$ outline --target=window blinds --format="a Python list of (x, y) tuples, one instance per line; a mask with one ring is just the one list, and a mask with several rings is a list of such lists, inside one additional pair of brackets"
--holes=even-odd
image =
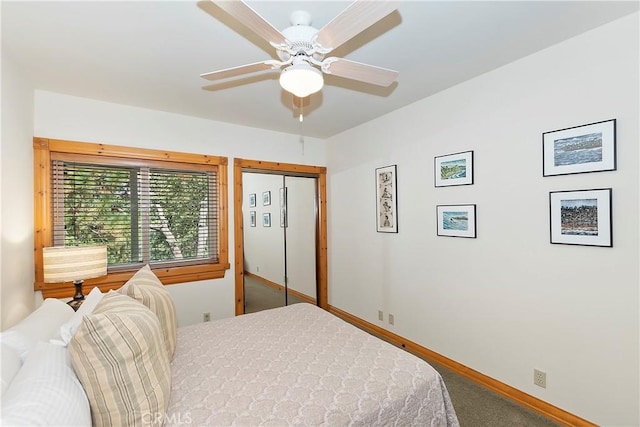
[(217, 174), (211, 171), (166, 169), (144, 166), (120, 166), (91, 164), (54, 160), (52, 164), (53, 232), (54, 245), (106, 244), (108, 248), (108, 262), (110, 268), (129, 267), (134, 264), (146, 264), (181, 265), (209, 261), (218, 262), (218, 226)]

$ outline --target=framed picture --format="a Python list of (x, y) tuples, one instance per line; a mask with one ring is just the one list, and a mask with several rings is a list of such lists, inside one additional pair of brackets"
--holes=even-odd
[(376, 226), (378, 232), (393, 233), (398, 233), (397, 214), (397, 190), (396, 165), (393, 165), (375, 169), (376, 179)]
[(434, 160), (435, 187), (440, 187), (462, 185), (468, 185), (473, 184), (473, 151), (462, 152), (435, 157)]
[(612, 188), (603, 189), (550, 192), (550, 243), (555, 244), (564, 244), (612, 247)]
[(460, 237), (469, 238), (476, 238), (476, 204), (469, 204), (465, 205), (436, 205), (437, 231), (438, 236)]
[(271, 214), (269, 213), (263, 213), (263, 227), (271, 227)]
[(271, 193), (270, 191), (266, 191), (262, 193), (263, 205), (264, 206), (269, 206), (271, 203)]
[(249, 193), (249, 207), (256, 207), (256, 195), (255, 193), (251, 193), (250, 195)]
[(256, 211), (250, 211), (250, 227), (256, 227)]
[(543, 176), (547, 176), (616, 170), (616, 119), (542, 133), (543, 143)]

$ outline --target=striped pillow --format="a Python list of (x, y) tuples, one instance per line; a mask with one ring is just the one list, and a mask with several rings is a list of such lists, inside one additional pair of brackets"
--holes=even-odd
[(133, 275), (130, 280), (117, 291), (121, 293), (133, 298), (147, 306), (159, 318), (162, 329), (169, 360), (172, 360), (177, 340), (177, 321), (175, 307), (172, 299), (169, 293), (153, 272), (148, 265), (147, 265)]
[(73, 367), (89, 399), (94, 426), (135, 426), (146, 425), (154, 421), (162, 422), (156, 414), (164, 414), (169, 403), (171, 380), (170, 363), (168, 359), (158, 318), (150, 310), (140, 303), (124, 295), (110, 290), (102, 299), (92, 314), (86, 316), (69, 344), (69, 353)]

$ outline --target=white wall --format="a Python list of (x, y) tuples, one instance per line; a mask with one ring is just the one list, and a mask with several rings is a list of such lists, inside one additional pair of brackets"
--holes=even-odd
[[(332, 138), (329, 142), (329, 303), (505, 383), (591, 421), (603, 425), (639, 425), (639, 172), (639, 74), (638, 13), (503, 67)], [(618, 171), (542, 178), (542, 132), (617, 118)], [(613, 248), (555, 245), (549, 243), (549, 191), (613, 187)], [(375, 233), (374, 168), (397, 164), (399, 234)], [(435, 208), (436, 204), (477, 203), (477, 239), (436, 237)], [(475, 183), (470, 186), (434, 188), (433, 157), (473, 149), (475, 156)], [(547, 389), (532, 385), (534, 367), (547, 372)], [(395, 327), (377, 320), (378, 309), (395, 315)]]
[(34, 276), (33, 249), (33, 170), (32, 150), (33, 106), (33, 88), (23, 72), (17, 68), (11, 58), (3, 53), (2, 62), (2, 135), (0, 165), (1, 200), (0, 211), (0, 228), (1, 238), (0, 261), (0, 299), (1, 313), (0, 331), (8, 328), (23, 318), (34, 309), (35, 300), (33, 288)]
[[(233, 157), (314, 165), (326, 165), (324, 142), (311, 138), (306, 138), (303, 148), (299, 136), (272, 132), (190, 117), (85, 99), (42, 91), (35, 91), (35, 116), (33, 130), (35, 136), (87, 142), (97, 142), (119, 145), (225, 156), (229, 157), (228, 182), (228, 201), (229, 259), (232, 267), (222, 279), (172, 285), (168, 287), (176, 303), (179, 324), (184, 325), (202, 321), (202, 313), (210, 312), (213, 319), (234, 316), (234, 286), (233, 193)], [(31, 154), (19, 176), (32, 177)], [(32, 203), (32, 185), (21, 195), (31, 210)], [(33, 266), (32, 248), (25, 262)], [(32, 287), (33, 280), (19, 285)], [(32, 229), (32, 219), (30, 215), (27, 219)]]

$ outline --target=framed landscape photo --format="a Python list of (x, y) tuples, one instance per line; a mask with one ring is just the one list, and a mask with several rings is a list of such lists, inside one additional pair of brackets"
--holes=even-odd
[(616, 170), (616, 119), (610, 120), (553, 131), (543, 133), (543, 176), (548, 176), (570, 174)]
[(462, 152), (435, 157), (434, 162), (435, 187), (440, 187), (462, 185), (468, 185), (473, 184), (473, 151)]
[(271, 227), (271, 214), (269, 213), (263, 213), (263, 227)]
[(387, 166), (375, 169), (376, 183), (376, 228), (378, 232), (391, 233), (398, 233), (397, 212), (397, 172), (396, 165)]
[(476, 238), (476, 204), (469, 204), (465, 205), (436, 205), (437, 231), (438, 236), (458, 237), (471, 238)]
[(550, 192), (550, 243), (555, 244), (564, 244), (594, 246), (612, 247), (612, 188), (603, 189)]
[(256, 227), (256, 211), (250, 211), (250, 227)]
[(249, 193), (249, 207), (256, 207), (256, 195), (255, 193), (251, 193), (250, 195)]
[(271, 192), (269, 191), (264, 191), (262, 195), (263, 202), (263, 206), (269, 206), (271, 203)]

